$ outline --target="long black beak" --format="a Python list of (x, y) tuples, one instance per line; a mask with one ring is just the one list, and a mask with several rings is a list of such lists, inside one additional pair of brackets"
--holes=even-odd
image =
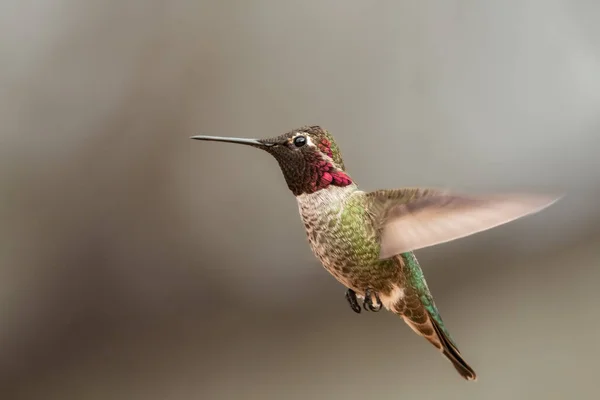
[(215, 141), (233, 143), (248, 145), (258, 147), (271, 147), (275, 144), (269, 143), (265, 143), (257, 139), (239, 138), (228, 137), (208, 136), (200, 135), (198, 136), (194, 136), (190, 137), (190, 139), (210, 141)]

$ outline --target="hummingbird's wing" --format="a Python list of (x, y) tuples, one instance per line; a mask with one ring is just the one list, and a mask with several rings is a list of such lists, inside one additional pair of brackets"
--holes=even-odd
[(557, 201), (559, 197), (539, 195), (520, 195), (516, 194), (502, 195), (475, 196), (456, 194), (440, 190), (419, 188), (403, 188), (394, 190), (380, 190), (367, 193), (367, 207), (381, 236), (380, 258), (385, 259), (395, 255), (454, 240), (489, 229), (539, 211)]

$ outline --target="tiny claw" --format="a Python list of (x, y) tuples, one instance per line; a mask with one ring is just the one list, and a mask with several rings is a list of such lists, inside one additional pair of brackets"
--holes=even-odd
[(346, 298), (352, 310), (357, 313), (361, 313), (361, 308), (359, 304), (357, 299), (356, 294), (352, 289), (347, 289), (346, 294)]
[[(377, 312), (381, 310), (382, 306), (381, 300), (376, 292), (375, 292), (370, 288), (365, 291), (365, 294), (363, 304), (363, 308), (367, 311)], [(376, 301), (375, 305), (373, 302), (371, 297), (375, 296)]]

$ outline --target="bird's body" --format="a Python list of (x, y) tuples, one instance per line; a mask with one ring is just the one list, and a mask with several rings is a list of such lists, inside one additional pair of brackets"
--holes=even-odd
[(240, 143), (263, 149), (273, 155), (279, 164), (289, 188), (296, 197), (311, 249), (327, 270), (348, 289), (347, 298), (354, 311), (361, 312), (355, 297), (363, 297), (365, 309), (372, 309), (373, 300), (399, 316), (418, 334), (438, 348), (452, 363), (461, 376), (468, 380), (476, 380), (476, 374), (463, 358), (444, 325), (413, 251), (473, 234), (505, 223), (540, 210), (553, 203), (557, 198), (533, 195), (467, 196), (432, 189), (406, 188), (366, 192), (361, 190), (347, 173), (339, 150), (331, 134), (319, 126), (307, 126), (270, 139), (249, 139), (196, 136), (195, 139)]
[(323, 265), (338, 281), (358, 294), (364, 297), (364, 291), (369, 287), (375, 290), (381, 295), (392, 290), (391, 282), (400, 278), (398, 269), (393, 266), (394, 260), (379, 260), (379, 253), (376, 230), (368, 214), (365, 193), (354, 184), (344, 187), (333, 187), (310, 194), (304, 194), (297, 197), (300, 215), (305, 227), (309, 243), (313, 252)]
[[(306, 230), (311, 249), (327, 271), (342, 284), (364, 299), (367, 287), (379, 295), (384, 308), (402, 317), (411, 328), (445, 353), (461, 374), (469, 379), (476, 379), (476, 374), (462, 358), (445, 327), (430, 292), (420, 266), (413, 252), (401, 253), (389, 259), (379, 259), (380, 248), (377, 217), (369, 212), (370, 202), (367, 193), (358, 189), (356, 184), (343, 187), (333, 187), (313, 193), (297, 196), (300, 214)], [(454, 349), (444, 349), (449, 343)]]

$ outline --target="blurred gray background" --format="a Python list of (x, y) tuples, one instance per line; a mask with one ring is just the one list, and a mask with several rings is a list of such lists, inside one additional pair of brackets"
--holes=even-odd
[[(600, 239), (600, 2), (544, 0), (532, 1), (283, 1), (111, 0), (86, 2), (71, 0), (2, 1), (0, 10), (0, 399), (367, 399), (371, 398), (476, 399), (598, 399)], [(389, 313), (355, 315), (344, 300), (344, 288), (326, 273), (310, 252), (294, 200), (276, 164), (267, 154), (240, 146), (189, 141), (197, 133), (251, 137), (273, 136), (306, 124), (320, 124), (335, 133), (351, 175), (365, 190), (420, 185), (475, 191), (567, 192), (567, 197), (544, 212), (482, 234), (417, 252), (442, 315), (463, 353), (479, 374), (478, 383), (464, 382), (434, 348)]]

